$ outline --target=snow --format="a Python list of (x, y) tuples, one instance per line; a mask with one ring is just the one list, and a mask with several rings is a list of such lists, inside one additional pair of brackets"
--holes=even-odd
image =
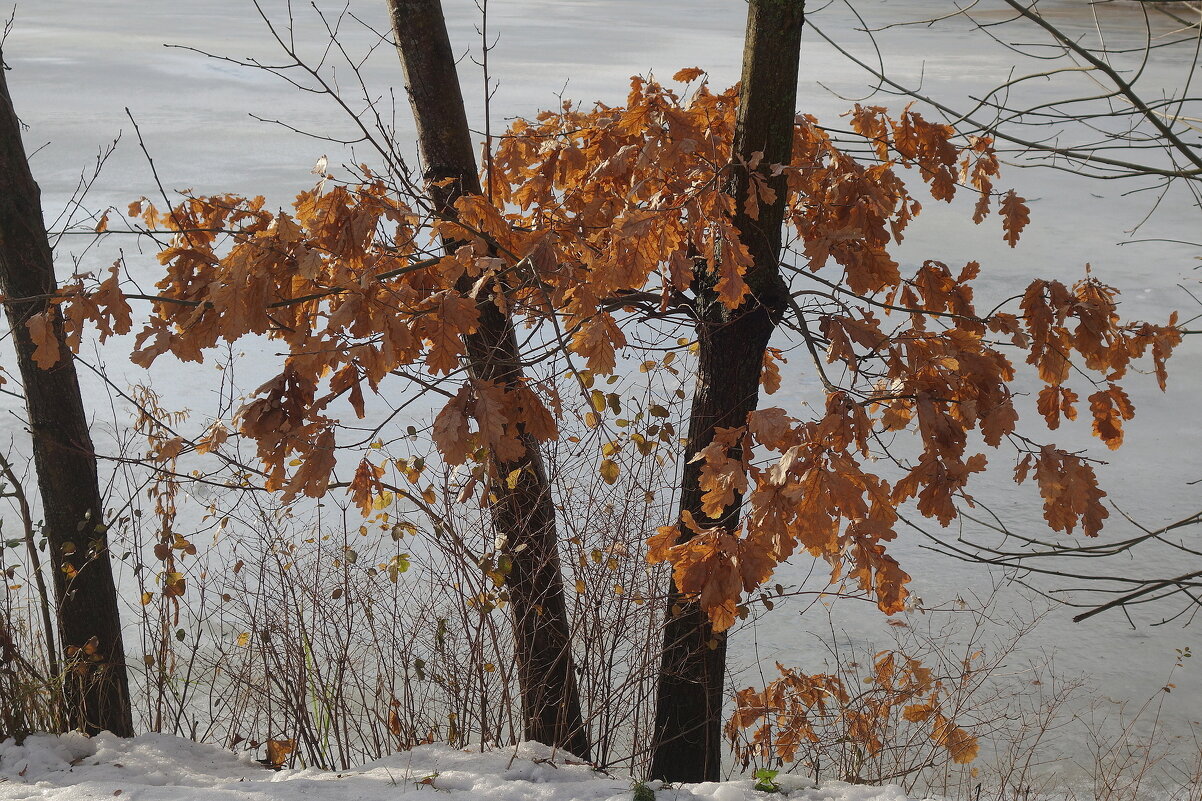
[[(308, 769), (274, 771), (257, 763), (250, 752), (235, 754), (212, 745), (201, 744), (168, 735), (146, 734), (124, 740), (104, 732), (92, 738), (76, 733), (61, 735), (32, 735), (20, 746), (10, 739), (0, 744), (0, 801), (78, 801), (119, 797), (135, 801), (256, 801), (304, 799), (308, 801), (370, 801), (484, 799), (504, 801), (629, 801), (635, 783), (630, 777), (603, 773), (543, 744), (527, 742), (515, 747), (483, 751), (458, 750), (443, 744), (426, 745), (381, 759), (357, 769), (337, 772)], [(907, 801), (907, 795), (897, 786), (872, 787), (830, 782), (816, 788), (807, 778), (781, 775), (776, 780), (788, 798), (800, 801)], [(747, 801), (772, 797), (753, 788), (754, 778), (663, 787), (659, 782), (648, 782), (658, 801)]]

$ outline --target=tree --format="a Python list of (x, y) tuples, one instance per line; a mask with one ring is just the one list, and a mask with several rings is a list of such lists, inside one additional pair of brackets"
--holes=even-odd
[[(1051, 429), (1076, 415), (1078, 396), (1066, 383), (1075, 372), (1095, 384), (1088, 400), (1094, 433), (1114, 448), (1133, 409), (1120, 383), (1133, 360), (1150, 354), (1158, 379), (1180, 334), (1175, 327), (1121, 321), (1112, 290), (1088, 275), (1071, 286), (1050, 279), (1030, 283), (1012, 310), (977, 311), (971, 291), (979, 263), (955, 270), (933, 259), (906, 273), (889, 252), (922, 209), (900, 174), (913, 170), (936, 201), (952, 201), (962, 190), (977, 197), (970, 216), (980, 224), (998, 209), (1005, 241), (1016, 246), (1029, 213), (1021, 196), (994, 188), (1000, 166), (990, 138), (967, 138), (914, 112), (857, 106), (849, 119), (868, 156), (854, 159), (810, 116), (793, 114), (801, 3), (753, 3), (745, 84), (716, 94), (697, 67), (678, 71), (671, 84), (635, 77), (624, 106), (563, 107), (513, 124), (488, 161), (489, 196), (471, 190), (460, 119), (422, 133), (422, 140), (455, 131), (460, 145), (443, 157), (426, 141), (426, 167), (450, 168), (434, 182), (435, 203), (412, 180), (382, 127), (359, 126), (385, 163), (352, 167), (347, 183), (326, 174), (286, 211), (267, 211), (261, 197), (187, 197), (167, 211), (136, 200), (128, 214), (171, 238), (158, 257), (166, 269), (154, 295), (126, 293), (118, 270), (99, 280), (83, 275), (59, 294), (73, 332), (89, 320), (107, 330), (129, 331), (131, 299), (152, 303), (132, 356), (142, 366), (167, 353), (187, 361), (248, 334), (267, 336), (286, 351), (280, 373), (259, 388), (231, 422), (257, 446), (263, 489), (319, 498), (342, 482), (364, 512), (389, 493), (422, 502), (425, 465), (390, 461), (346, 431), (339, 414), (366, 416), (367, 395), (399, 384), (446, 397), (430, 431), (460, 499), (488, 509), (527, 478), (522, 467), (504, 474), (497, 465), (534, 464), (530, 439), (549, 443), (575, 412), (598, 440), (598, 480), (615, 485), (622, 477), (622, 454), (656, 454), (688, 465), (661, 489), (679, 499), (679, 518), (648, 539), (647, 557), (671, 565), (677, 596), (669, 614), (667, 703), (684, 683), (702, 712), (660, 719), (656, 772), (683, 777), (713, 775), (721, 667), (708, 657), (782, 562), (801, 549), (830, 563), (833, 580), (873, 598), (886, 614), (906, 608), (908, 575), (888, 552), (904, 504), (947, 526), (989, 449), (1011, 448), (1019, 484), (1033, 477), (1051, 527), (1095, 535), (1107, 514), (1089, 460), (1018, 430), (1010, 353), (1022, 354), (1042, 383), (1038, 410)], [(610, 383), (635, 367), (654, 374), (695, 353), (701, 381), (683, 444), (664, 404), (652, 404), (628, 416)], [(757, 384), (769, 395), (780, 387), (782, 351), (768, 344), (777, 325), (794, 332), (787, 346), (808, 354), (818, 388), (809, 407), (757, 409)], [(483, 603), (512, 602), (510, 558), (481, 564), (498, 587)], [(419, 116), (432, 125), (444, 109), (427, 109), (417, 96), (438, 83), (409, 75)], [(338, 449), (353, 457), (354, 479), (334, 482)], [(219, 420), (196, 449), (219, 449), (226, 430)], [(505, 381), (486, 378), (483, 359), (509, 363)], [(511, 348), (507, 319), (527, 326), (520, 348)], [(889, 443), (905, 431), (915, 453), (895, 453)], [(493, 353), (473, 352), (475, 338), (492, 331)]]
[(50, 301), (56, 291), (53, 258), (40, 209), (40, 193), (30, 171), (4, 74), (0, 69), (0, 285), (13, 334), (28, 412), (35, 467), (45, 517), (44, 530), (49, 551), (57, 608), (59, 637), (64, 657), (62, 665), (67, 724), (92, 734), (105, 729), (123, 737), (134, 734), (121, 629), (96, 462), (74, 363), (68, 346), (61, 309)]
[[(787, 177), (783, 170), (791, 161), (804, 0), (752, 0), (749, 5), (743, 68), (728, 189), (734, 201), (734, 225), (752, 261), (745, 270), (746, 298), (733, 310), (718, 297), (716, 272), (708, 265), (695, 273), (692, 288), (697, 344), (697, 383), (690, 415), (679, 508), (706, 529), (737, 529), (743, 494), (737, 491), (717, 513), (703, 502), (702, 460), (698, 458), (713, 442), (719, 430), (740, 428), (758, 403), (761, 372), (772, 333), (789, 305), (789, 291), (780, 270), (782, 224), (788, 198)], [(721, 720), (725, 689), (726, 637), (715, 630), (704, 608), (676, 587), (670, 596), (658, 693), (654, 751), (650, 776), (675, 781), (718, 781), (721, 768)], [(742, 459), (740, 443), (726, 451), (730, 459)], [(756, 208), (748, 209), (749, 194), (755, 190)], [(694, 533), (686, 528), (681, 537), (689, 540)]]
[[(503, 450), (493, 446), (488, 470), (489, 508), (496, 531), (505, 539), (501, 551), (508, 564), (506, 583), (514, 619), (517, 658), (526, 738), (559, 746), (582, 758), (589, 758), (590, 747), (582, 716), (573, 663), (558, 549), (554, 502), (536, 437), (518, 419), (512, 433), (517, 442)], [(454, 224), (458, 199), (483, 195), (454, 61), (439, 0), (392, 0), (390, 6), (398, 51), (405, 69), (406, 85), (417, 126), (426, 183), (437, 218)], [(504, 310), (509, 289), (507, 278), (498, 279), (487, 293), (475, 287), (476, 277), (464, 272), (455, 287), (463, 297), (476, 297), (477, 326), (464, 336), (465, 358), (472, 381), (510, 395), (529, 392), (512, 321)], [(471, 240), (443, 235), (444, 250), (453, 257), (461, 247), (472, 251)], [(497, 248), (490, 243), (485, 249), (488, 258), (497, 258)]]

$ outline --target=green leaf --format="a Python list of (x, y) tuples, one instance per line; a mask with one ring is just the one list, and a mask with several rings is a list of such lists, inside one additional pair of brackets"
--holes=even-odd
[(392, 557), (387, 566), (389, 577), (393, 584), (397, 583), (399, 574), (405, 573), (410, 568), (410, 559), (408, 553), (403, 553)]
[(779, 771), (763, 768), (755, 771), (754, 776), (756, 780), (754, 787), (755, 790), (768, 793), (780, 793), (782, 788), (776, 783), (775, 779), (779, 775)]

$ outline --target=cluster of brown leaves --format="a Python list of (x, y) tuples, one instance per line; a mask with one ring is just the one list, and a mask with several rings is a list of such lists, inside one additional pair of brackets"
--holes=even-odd
[[(763, 690), (749, 688), (736, 692), (736, 708), (725, 728), (739, 758), (746, 764), (757, 756), (793, 763), (800, 752), (819, 744), (852, 743), (872, 757), (888, 746), (890, 731), (902, 721), (926, 726), (930, 741), (948, 752), (954, 762), (961, 764), (973, 761), (979, 753), (979, 741), (945, 712), (949, 688), (919, 661), (894, 650), (876, 654), (872, 674), (863, 680), (864, 686), (849, 686), (841, 676), (829, 674), (803, 674), (777, 663), (781, 677), (769, 683)], [(742, 731), (755, 727), (749, 738), (743, 739)]]
[[(491, 195), (460, 198), (455, 221), (429, 218), (414, 187), (391, 187), (363, 167), (357, 185), (321, 184), (298, 195), (291, 212), (267, 212), (261, 198), (191, 197), (165, 213), (140, 200), (128, 210), (148, 226), (176, 233), (159, 257), (166, 269), (133, 357), (145, 366), (164, 353), (198, 362), (206, 350), (249, 334), (268, 336), (287, 349), (281, 372), (261, 386), (236, 417), (239, 430), (256, 441), (268, 488), (318, 497), (327, 491), (336, 462), (338, 419), (329, 406), (340, 398), (363, 417), (366, 395), (397, 371), (424, 372), (428, 381), (451, 382), (450, 399), (434, 421), (433, 438), (448, 464), (520, 456), (522, 430), (541, 441), (557, 438), (560, 400), (550, 382), (508, 388), (458, 373), (482, 298), (548, 333), (546, 349), (583, 360), (591, 377), (614, 373), (634, 321), (679, 313), (699, 279), (730, 309), (745, 301), (749, 255), (739, 240), (729, 182), (737, 89), (714, 94), (694, 70), (680, 71), (681, 91), (635, 77), (625, 106), (564, 107), (514, 124), (492, 156)], [(1165, 326), (1119, 321), (1112, 289), (1089, 277), (1073, 286), (1037, 280), (1023, 293), (1016, 312), (977, 313), (973, 300), (976, 262), (956, 272), (932, 260), (907, 277), (889, 252), (921, 209), (900, 174), (915, 169), (933, 198), (949, 202), (962, 189), (976, 195), (971, 219), (980, 223), (997, 207), (1006, 241), (1014, 246), (1029, 217), (1023, 198), (993, 189), (999, 162), (987, 137), (958, 144), (951, 130), (908, 109), (894, 119), (879, 107), (856, 107), (849, 121), (876, 158), (854, 159), (810, 116), (797, 117), (791, 166), (753, 163), (748, 213), (776, 200), (767, 176), (787, 176), (786, 220), (805, 264), (781, 267), (795, 282), (820, 281), (823, 288), (792, 322), (827, 355), (813, 364), (830, 388), (824, 413), (803, 422), (776, 408), (754, 412), (745, 425), (726, 430), (700, 455), (706, 515), (712, 519), (747, 494), (744, 525), (734, 530), (691, 519), (661, 529), (650, 541), (650, 559), (671, 561), (681, 590), (698, 595), (719, 629), (733, 624), (741, 594), (765, 582), (775, 566), (799, 548), (826, 559), (890, 613), (904, 606), (908, 577), (884, 547), (894, 537), (898, 506), (912, 500), (921, 514), (947, 525), (971, 475), (986, 468), (986, 456), (969, 448), (971, 431), (988, 447), (1015, 446), (1020, 484), (1032, 465), (1052, 528), (1096, 534), (1106, 514), (1091, 466), (1080, 456), (1018, 436), (1011, 384), (1016, 371), (1003, 346), (1024, 354), (1045, 384), (1037, 403), (1050, 428), (1076, 415), (1077, 394), (1065, 384), (1074, 370), (1097, 387), (1088, 399), (1095, 434), (1116, 448), (1133, 405), (1119, 383), (1132, 360), (1149, 353), (1163, 388), (1165, 360), (1180, 337), (1173, 319)], [(63, 289), (70, 344), (76, 347), (85, 320), (105, 335), (129, 331), (133, 320), (116, 269), (101, 281), (78, 280)], [(878, 435), (908, 429), (919, 435), (922, 453), (893, 483), (872, 472), (869, 457)], [(363, 509), (383, 490), (380, 465), (363, 457), (350, 490)], [(58, 357), (48, 325), (30, 321), (45, 366)], [(762, 380), (769, 393), (781, 385), (776, 353), (766, 353)], [(441, 239), (466, 243), (450, 256), (438, 254)], [(610, 459), (605, 481), (617, 480), (618, 464)]]
[[(135, 341), (134, 362), (146, 366), (165, 352), (185, 361), (202, 361), (205, 351), (248, 335), (264, 335), (282, 342), (288, 351), (281, 372), (260, 387), (237, 415), (238, 430), (256, 441), (268, 488), (317, 497), (326, 493), (335, 462), (337, 419), (326, 412), (340, 398), (362, 418), (366, 391), (379, 392), (381, 381), (400, 368), (417, 367), (438, 378), (457, 371), (464, 353), (463, 336), (476, 330), (477, 303), (454, 288), (463, 274), (476, 280), (475, 292), (490, 292), (497, 260), (475, 255), (488, 251), (479, 238), (444, 258), (421, 258), (428, 241), (418, 242), (421, 218), (377, 179), (350, 187), (321, 185), (297, 196), (292, 213), (264, 211), (262, 198), (220, 197), (190, 198), (164, 213), (142, 200), (128, 211), (156, 229), (178, 232), (158, 256), (166, 268), (149, 317)], [(557, 435), (554, 420), (533, 388), (507, 392), (486, 382), (466, 383), (439, 418), (436, 438), (451, 463), (459, 463), (480, 444), (511, 452), (517, 445), (516, 423), (521, 419), (543, 440)], [(92, 320), (104, 334), (130, 331), (129, 301), (116, 287), (117, 269), (94, 289), (85, 290), (86, 275), (63, 288), (72, 346), (78, 344), (79, 321)], [(478, 426), (478, 435), (468, 431), (468, 417)]]

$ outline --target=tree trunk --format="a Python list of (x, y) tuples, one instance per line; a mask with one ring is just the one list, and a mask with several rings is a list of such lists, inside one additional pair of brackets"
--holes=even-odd
[[(589, 758), (589, 741), (582, 717), (570, 641), (559, 556), (554, 504), (538, 442), (523, 430), (520, 435), (527, 452), (520, 459), (495, 463), (491, 510), (494, 528), (508, 540), (505, 549), (513, 564), (506, 581), (515, 628), (517, 666), (521, 694), (525, 737), (566, 749), (581, 758)], [(394, 31), (405, 74), (407, 89), (416, 121), (425, 179), (438, 215), (453, 219), (455, 200), (464, 194), (482, 194), (453, 54), (439, 0), (390, 0)], [(485, 293), (480, 293), (478, 330), (466, 338), (470, 375), (512, 388), (525, 381), (512, 322)], [(504, 479), (519, 470), (516, 486), (509, 488)], [(472, 279), (464, 277), (461, 290), (470, 292)], [(459, 243), (446, 242), (449, 251)]]
[[(40, 205), (40, 191), (31, 174), (4, 75), (0, 69), (0, 290), (8, 300), (5, 306), (12, 329), (27, 405), (34, 459), (43, 510), (56, 598), (61, 645), (64, 650), (64, 693), (68, 723), (92, 734), (106, 729), (120, 736), (134, 735), (119, 615), (94, 454), (72, 355), (65, 345), (61, 312), (46, 299), (56, 291), (52, 257)], [(25, 323), (38, 314), (47, 314), (59, 346), (59, 361), (49, 370), (40, 369), (32, 358), (36, 346)]]
[[(730, 191), (736, 202), (735, 225), (755, 261), (745, 278), (751, 290), (746, 301), (734, 311), (725, 308), (714, 295), (712, 278), (701, 273), (694, 285), (698, 343), (698, 378), (692, 405), (681, 488), (680, 510), (690, 512), (703, 527), (737, 527), (743, 498), (739, 497), (715, 520), (703, 514), (699, 478), (701, 465), (690, 460), (714, 438), (715, 427), (740, 427), (757, 405), (763, 357), (774, 329), (788, 303), (788, 289), (780, 273), (781, 232), (787, 189), (785, 175), (769, 179), (778, 201), (760, 207), (759, 219), (750, 219), (743, 210), (751, 177), (743, 164), (762, 151), (761, 173), (768, 176), (770, 164), (789, 164), (791, 156), (804, 0), (750, 0)], [(683, 598), (674, 587), (670, 596), (658, 693), (650, 777), (674, 781), (712, 781), (720, 778), (721, 732), (726, 646), (726, 636), (716, 632), (696, 602)]]

